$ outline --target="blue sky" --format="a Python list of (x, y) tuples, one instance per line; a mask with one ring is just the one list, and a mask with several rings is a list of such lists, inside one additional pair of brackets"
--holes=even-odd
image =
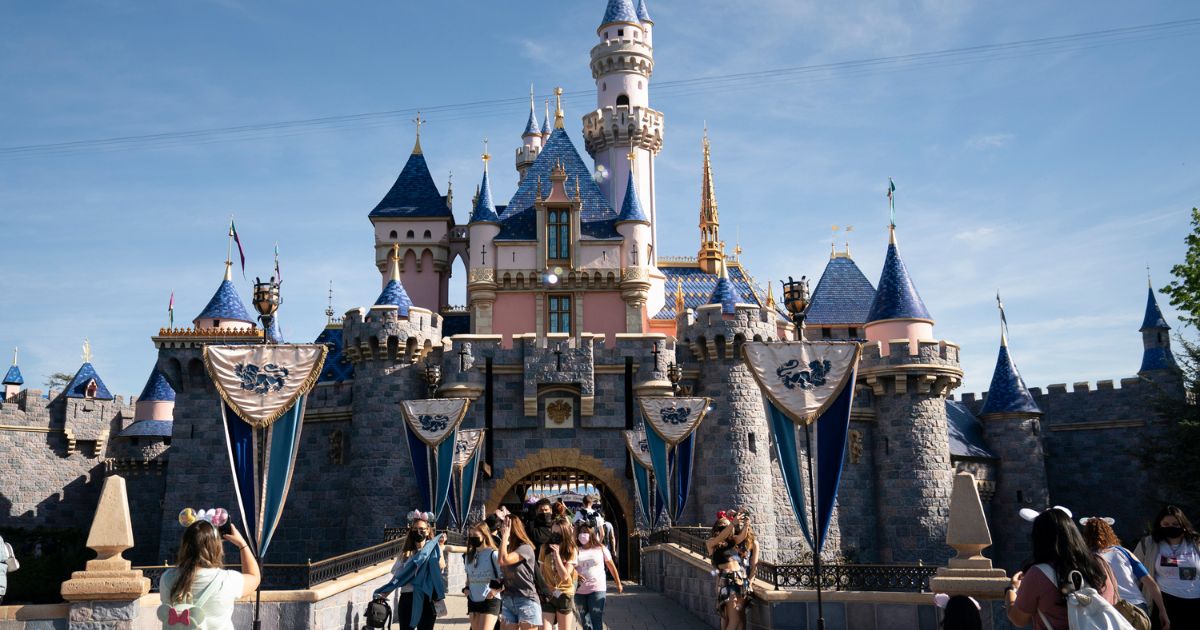
[[(967, 392), (986, 390), (999, 342), (994, 292), (1005, 296), (1014, 356), (1030, 386), (1131, 376), (1139, 366), (1147, 263), (1160, 287), (1183, 254), (1190, 207), (1200, 204), (1200, 126), (1196, 119), (1195, 28), (1155, 36), (1008, 54), (966, 56), (941, 64), (903, 64), (654, 92), (658, 82), (1032, 39), (1199, 17), (1191, 3), (1037, 3), (940, 1), (826, 2), (783, 0), (749, 3), (648, 0), (656, 25), (651, 104), (666, 114), (666, 142), (657, 166), (663, 254), (695, 254), (702, 126), (708, 122), (723, 235), (760, 282), (792, 275), (819, 276), (829, 256), (830, 224), (853, 225), (851, 251), (869, 279), (877, 280), (886, 244), (886, 180), (896, 179), (900, 249), (942, 337), (961, 344)], [(587, 59), (604, 1), (287, 3), (230, 1), (159, 3), (106, 0), (87, 3), (3, 3), (0, 18), (0, 147), (183, 131), (500, 99), (513, 101), (485, 109), (428, 112), (421, 142), (437, 181), (455, 173), (456, 215), (464, 222), (480, 169), (481, 139), (491, 138), (494, 196), (507, 201), (516, 183), (510, 160), (527, 116), (521, 98), (534, 81), (540, 103), (556, 84), (566, 88), (568, 130), (582, 149), (580, 116), (593, 104)], [(38, 154), (0, 152), (0, 232), (3, 236), (0, 349), (19, 345), (26, 382), (39, 388), (50, 371), (75, 371), (83, 338), (90, 338), (97, 368), (114, 393), (137, 394), (155, 359), (149, 337), (165, 324), (168, 294), (175, 290), (177, 323), (195, 317), (221, 280), (228, 216), (234, 212), (246, 247), (250, 277), (270, 273), (272, 244), (279, 240), (286, 280), (281, 318), (289, 341), (311, 341), (323, 327), (327, 285), (332, 279), (336, 312), (373, 301), (379, 290), (367, 213), (388, 189), (412, 147), (411, 114), (350, 123)]]

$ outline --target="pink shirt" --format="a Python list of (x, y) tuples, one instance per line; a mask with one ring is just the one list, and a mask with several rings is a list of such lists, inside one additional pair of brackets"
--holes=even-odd
[(579, 575), (579, 583), (576, 594), (589, 594), (595, 592), (606, 592), (605, 562), (611, 562), (612, 558), (608, 549), (602, 545), (594, 548), (579, 549), (576, 569)]
[[(1032, 567), (1024, 573), (1014, 606), (1023, 612), (1032, 616), (1035, 630), (1068, 630), (1067, 607), (1057, 585), (1052, 582), (1040, 568)], [(1101, 595), (1110, 603), (1115, 603), (1114, 579), (1106, 563), (1101, 562), (1107, 576), (1104, 588), (1100, 590)], [(1039, 611), (1051, 622), (1052, 628), (1046, 628), (1042, 621)]]

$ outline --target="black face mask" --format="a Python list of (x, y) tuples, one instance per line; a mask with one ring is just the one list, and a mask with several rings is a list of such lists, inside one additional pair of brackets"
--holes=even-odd
[(1184, 533), (1184, 529), (1180, 527), (1160, 527), (1160, 532), (1164, 538), (1176, 538), (1181, 537)]
[(473, 536), (468, 539), (470, 546), (477, 547), (481, 545), (483, 541), (481, 537), (477, 536)]
[(549, 544), (558, 545), (562, 544), (563, 540), (562, 534), (558, 532), (551, 532), (547, 541)]
[(537, 522), (541, 525), (549, 525), (552, 521), (552, 514), (543, 514), (539, 513), (537, 516)]

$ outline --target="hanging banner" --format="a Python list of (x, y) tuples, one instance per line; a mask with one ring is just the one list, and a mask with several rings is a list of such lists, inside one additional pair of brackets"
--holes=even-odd
[(460, 529), (466, 526), (470, 512), (478, 477), (479, 461), (482, 450), (481, 446), (484, 438), (484, 429), (459, 431), (456, 440), (453, 485), (450, 503), (451, 512)]
[[(858, 363), (861, 347), (854, 342), (751, 342), (744, 345), (744, 354), (752, 373), (768, 397), (768, 425), (772, 433), (783, 479), (790, 503), (806, 539), (817, 552), (823, 548), (837, 494), (844, 459)], [(807, 455), (812, 461), (815, 491), (815, 505), (810, 506), (801, 472), (800, 431), (804, 431)], [(811, 510), (816, 514), (817, 532), (811, 531)]]
[(651, 487), (650, 473), (653, 468), (647, 443), (644, 428), (633, 429), (622, 432), (631, 462), (637, 506), (645, 522), (647, 531), (652, 530), (655, 524), (654, 520), (653, 501), (654, 491)]
[(301, 436), (306, 395), (316, 383), (327, 349), (323, 344), (301, 345), (206, 346), (203, 350), (204, 364), (222, 398), (221, 412), (236, 501), (243, 529), (258, 558), (266, 553), (279, 522), (288, 496)]
[(710, 398), (638, 397), (639, 404), (649, 430), (645, 431), (646, 442), (660, 504), (657, 509), (666, 511), (666, 518), (676, 522), (681, 516), (690, 490), (692, 470), (693, 434), (704, 418), (711, 403)]
[(639, 428), (634, 430), (627, 430), (623, 432), (623, 435), (627, 449), (635, 463), (646, 469), (652, 469), (653, 467), (650, 458), (649, 450), (646, 440), (644, 428)]
[(446, 507), (454, 479), (453, 474), (458, 444), (457, 435), (458, 428), (466, 414), (470, 400), (463, 398), (406, 400), (401, 402), (402, 414), (405, 420), (409, 451), (422, 501), (421, 510), (434, 513), (436, 519)]
[(455, 432), (467, 412), (470, 400), (463, 398), (445, 398), (441, 399), (423, 399), (402, 401), (401, 404), (404, 417), (410, 429), (427, 446), (436, 447)]
[(669, 445), (673, 447), (692, 433), (702, 420), (711, 402), (710, 398), (638, 397), (647, 424)]
[(295, 405), (298, 399), (315, 386), (328, 351), (324, 344), (205, 346), (202, 353), (205, 366), (222, 399), (245, 422), (257, 429), (266, 428)]

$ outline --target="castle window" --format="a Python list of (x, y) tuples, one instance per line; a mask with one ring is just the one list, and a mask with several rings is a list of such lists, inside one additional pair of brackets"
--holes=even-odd
[(567, 294), (561, 295), (552, 295), (548, 296), (548, 331), (552, 333), (571, 333), (571, 304), (572, 300), (571, 296)]
[(1157, 341), (1160, 345), (1163, 341), (1163, 334), (1161, 331), (1157, 333)]
[(848, 328), (848, 334), (849, 338), (853, 339), (857, 339), (859, 336), (858, 328), (854, 327)]
[(602, 82), (602, 91), (606, 91), (607, 89), (606, 82)]
[(617, 97), (616, 104), (618, 106), (629, 106), (629, 98), (626, 94), (622, 94)]
[(624, 35), (624, 29), (618, 29), (617, 32), (617, 36), (619, 37), (623, 37)]
[(821, 334), (823, 339), (832, 339), (832, 329), (828, 327), (823, 327), (821, 330)]
[(431, 239), (431, 231), (429, 230), (425, 230), (423, 234), (423, 238), (427, 240)]
[(415, 238), (415, 234), (413, 230), (408, 230), (406, 233), (406, 237), (407, 239), (411, 239)]
[(396, 230), (391, 230), (389, 236), (393, 240), (398, 238), (398, 234)]
[(213, 328), (219, 328), (221, 323), (219, 319), (214, 319), (213, 322)]
[(549, 210), (547, 214), (547, 256), (548, 260), (565, 261), (570, 258), (571, 235), (570, 230), (570, 216), (568, 210)]
[(610, 38), (609, 35), (609, 31), (605, 31), (604, 33), (604, 37), (606, 40)]

